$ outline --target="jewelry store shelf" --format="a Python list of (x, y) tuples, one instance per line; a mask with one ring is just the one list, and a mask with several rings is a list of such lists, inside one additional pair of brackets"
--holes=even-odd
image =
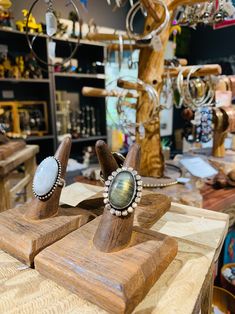
[(91, 137), (81, 138), (77, 139), (73, 139), (72, 142), (73, 143), (87, 142), (90, 141), (105, 140), (107, 139), (107, 136), (93, 136)]
[(48, 83), (51, 81), (48, 79), (23, 79), (7, 78), (0, 78), (0, 82), (4, 82), (17, 83)]
[[(61, 73), (52, 71), (50, 68), (45, 66), (46, 73), (43, 78), (18, 78), (0, 78), (0, 86), (3, 91), (10, 91), (12, 96), (11, 100), (6, 97), (7, 101), (14, 100), (23, 100), (44, 101), (47, 103), (48, 123), (50, 134), (43, 136), (29, 136), (25, 141), (30, 144), (35, 143), (40, 146), (40, 151), (37, 157), (38, 163), (47, 156), (52, 156), (58, 145), (56, 106), (56, 92), (66, 92), (73, 95), (77, 94), (76, 106), (79, 106), (79, 103), (82, 87), (90, 83), (93, 87), (104, 88), (106, 77), (102, 70), (98, 71), (102, 73)], [(98, 62), (102, 64), (105, 59), (106, 53), (106, 45), (104, 44), (82, 39), (79, 43), (79, 49), (74, 57), (78, 62), (79, 66), (85, 66), (83, 71), (86, 72), (86, 66), (92, 66), (93, 62)], [(0, 29), (0, 41), (2, 45), (8, 46), (9, 52), (15, 55), (27, 55), (30, 51), (25, 36), (25, 32), (19, 32), (18, 30)], [(105, 99), (88, 99), (82, 99), (84, 106), (91, 106), (95, 108), (97, 102), (99, 107), (99, 122), (102, 136), (107, 133), (106, 126), (106, 112)], [(74, 45), (77, 41), (76, 39), (70, 39), (54, 38), (57, 47), (56, 56), (63, 59), (67, 54), (66, 50), (70, 44)], [(40, 55), (45, 61), (49, 51), (47, 36), (43, 34), (37, 34), (37, 42), (35, 49), (40, 50)], [(93, 144), (97, 139), (107, 139), (107, 137), (92, 137), (84, 138), (73, 141), (75, 143), (81, 143), (74, 148), (74, 155), (81, 157), (83, 153), (83, 146), (89, 143)], [(30, 33), (30, 37), (36, 35)]]
[[(102, 42), (94, 41), (86, 39), (80, 39), (79, 44), (82, 45), (98, 46), (102, 47), (106, 47), (106, 44)], [(0, 31), (14, 35), (25, 36), (26, 34), (26, 32), (21, 32), (17, 30), (13, 29), (0, 29)], [(77, 39), (71, 38), (68, 39), (64, 38), (53, 37), (53, 40), (57, 41), (73, 43), (77, 44)], [(28, 34), (31, 36), (37, 35), (37, 37), (46, 39), (47, 37), (47, 35), (43, 34), (33, 33)]]
[(83, 73), (85, 74), (75, 73), (54, 73), (54, 76), (57, 77), (71, 78), (80, 79), (86, 78), (97, 79), (105, 80), (106, 77), (105, 74), (89, 74)]
[(54, 136), (52, 135), (46, 135), (44, 136), (31, 136), (27, 138), (26, 139), (27, 142), (36, 141), (46, 140), (50, 140), (54, 139)]

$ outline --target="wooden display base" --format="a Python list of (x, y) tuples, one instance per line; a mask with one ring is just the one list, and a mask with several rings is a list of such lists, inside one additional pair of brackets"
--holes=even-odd
[(28, 265), (32, 266), (34, 261), (34, 257), (42, 250), (78, 228), (89, 221), (92, 214), (85, 210), (77, 208), (60, 208), (57, 216), (52, 217), (42, 220), (29, 220), (24, 217), (24, 215), (28, 208), (26, 204), (17, 208), (11, 209), (1, 213), (0, 216), (0, 248)]
[(131, 313), (134, 308), (140, 303), (157, 280), (176, 256), (177, 252), (177, 241), (168, 236), (152, 231), (144, 229), (138, 227), (134, 227), (130, 243), (128, 247), (115, 253), (104, 253), (96, 249), (93, 243), (93, 238), (101, 218), (97, 218), (44, 250), (35, 257), (35, 267), (40, 273), (49, 278), (73, 292), (78, 294), (85, 299), (94, 303), (108, 311), (115, 313)]
[(226, 150), (225, 152), (225, 156), (223, 157), (215, 157), (211, 156), (210, 155), (209, 160), (213, 163), (218, 167), (222, 169), (226, 174), (232, 170), (234, 170), (235, 168), (235, 152), (231, 150)]

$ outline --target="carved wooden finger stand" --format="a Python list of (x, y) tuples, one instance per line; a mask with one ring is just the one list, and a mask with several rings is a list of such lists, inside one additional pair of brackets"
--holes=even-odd
[[(174, 239), (159, 233), (133, 226), (134, 213), (118, 216), (111, 214), (112, 208), (106, 206), (102, 217), (98, 218), (73, 232), (44, 250), (35, 257), (35, 267), (39, 272), (84, 298), (113, 313), (130, 313), (145, 296), (156, 281), (175, 257), (177, 252), (177, 243)], [(120, 173), (116, 161), (103, 141), (97, 141), (96, 150), (103, 174), (105, 180), (115, 180), (109, 177), (110, 175), (114, 176)], [(124, 165), (130, 171), (130, 167), (138, 170), (140, 161), (140, 147), (134, 143), (127, 156)], [(120, 201), (119, 189), (114, 188), (117, 197)], [(109, 188), (111, 189), (113, 182)]]
[[(78, 208), (63, 208), (59, 207), (59, 201), (62, 188), (57, 186), (50, 199), (44, 201), (37, 199), (35, 199), (19, 207), (14, 208), (1, 213), (0, 216), (0, 249), (4, 250), (18, 259), (31, 266), (34, 262), (34, 258), (40, 251), (79, 227), (89, 220), (89, 213)], [(71, 138), (65, 138), (56, 152), (55, 157), (61, 162), (61, 178), (64, 178), (71, 147)], [(45, 176), (45, 182), (47, 179)]]
[(225, 110), (221, 107), (214, 109), (214, 129), (213, 144), (212, 155), (215, 157), (220, 157), (220, 158), (225, 156), (225, 149), (224, 142), (227, 135), (229, 124), (229, 117)]

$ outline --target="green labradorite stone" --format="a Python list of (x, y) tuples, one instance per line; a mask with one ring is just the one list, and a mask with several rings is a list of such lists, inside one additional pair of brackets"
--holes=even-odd
[(110, 186), (109, 193), (109, 201), (112, 207), (119, 210), (127, 208), (132, 202), (134, 198), (136, 190), (136, 183), (134, 177), (130, 172), (126, 171), (121, 171), (123, 172), (118, 173), (114, 179)]

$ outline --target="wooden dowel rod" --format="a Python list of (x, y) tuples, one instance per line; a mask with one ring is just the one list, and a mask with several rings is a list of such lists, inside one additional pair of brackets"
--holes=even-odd
[(144, 89), (142, 85), (136, 82), (130, 82), (125, 80), (119, 79), (117, 82), (117, 86), (124, 89), (129, 89), (133, 90), (144, 91)]
[[(203, 65), (200, 69), (193, 73), (192, 72), (192, 77), (206, 76), (209, 75), (219, 75), (222, 73), (222, 69), (220, 65), (216, 64), (212, 64), (210, 65)], [(180, 71), (184, 69), (183, 76), (186, 77), (189, 73), (193, 66), (182, 66), (184, 67), (170, 68), (166, 69), (163, 75), (164, 77), (168, 75), (168, 71), (170, 75), (172, 77), (177, 77)]]
[(181, 66), (187, 66), (188, 62), (187, 59), (181, 58), (179, 58), (178, 61)]
[[(86, 36), (86, 37), (88, 40), (99, 41), (108, 41), (117, 40), (118, 42), (119, 38), (119, 35), (117, 34), (113, 34), (97, 33), (88, 33)], [(125, 40), (130, 40), (128, 36), (126, 35), (122, 35), (122, 39)]]
[[(108, 90), (99, 88), (87, 87), (83, 87), (82, 91), (82, 95), (88, 97), (119, 97), (123, 95), (123, 93), (118, 90)], [(129, 92), (128, 91), (125, 95), (126, 97), (131, 98), (138, 98), (138, 94), (136, 92), (136, 94)]]
[[(141, 46), (136, 44), (123, 44), (123, 50), (127, 51), (136, 50), (141, 48)], [(107, 49), (110, 51), (119, 51), (120, 49), (120, 45), (117, 43), (113, 44), (111, 44), (107, 46)]]

